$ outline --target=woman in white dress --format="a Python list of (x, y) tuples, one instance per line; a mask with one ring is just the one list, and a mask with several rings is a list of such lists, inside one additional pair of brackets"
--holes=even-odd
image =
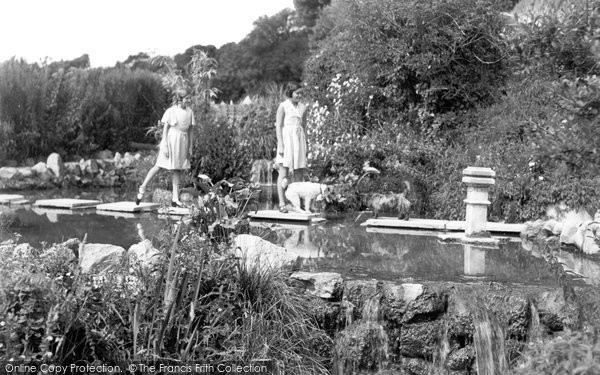
[(193, 128), (195, 125), (195, 120), (192, 109), (190, 107), (191, 100), (185, 91), (180, 90), (176, 92), (174, 100), (174, 105), (166, 110), (161, 120), (163, 127), (163, 134), (157, 158), (155, 165), (151, 168), (143, 182), (140, 186), (136, 198), (136, 205), (139, 205), (144, 196), (148, 184), (157, 173), (162, 169), (170, 170), (172, 173), (172, 182), (173, 194), (171, 206), (176, 207), (182, 207), (182, 203), (179, 200), (179, 185), (181, 177), (181, 171), (191, 168), (189, 158), (192, 153), (193, 145)]
[(298, 87), (292, 87), (285, 94), (289, 98), (279, 105), (276, 116), (277, 151), (276, 162), (278, 169), (278, 175), (277, 186), (279, 201), (279, 211), (284, 213), (288, 211), (285, 207), (284, 185), (287, 181), (287, 176), (291, 172), (293, 177), (293, 181), (302, 181), (307, 162), (306, 161), (306, 153), (307, 149), (304, 122), (307, 106), (301, 102), (302, 92)]

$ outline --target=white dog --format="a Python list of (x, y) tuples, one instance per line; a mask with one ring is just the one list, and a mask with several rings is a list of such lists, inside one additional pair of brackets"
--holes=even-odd
[[(324, 195), (329, 192), (329, 187), (324, 184), (309, 182), (296, 182), (288, 184), (285, 178), (282, 185), (285, 190), (285, 196), (291, 203), (295, 212), (307, 214), (311, 214), (311, 202), (314, 200), (319, 200), (323, 199)], [(304, 209), (301, 208), (301, 200), (304, 200)]]

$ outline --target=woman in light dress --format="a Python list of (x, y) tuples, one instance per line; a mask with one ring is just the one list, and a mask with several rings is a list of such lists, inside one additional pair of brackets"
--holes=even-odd
[(285, 213), (286, 212), (284, 191), (287, 185), (287, 176), (291, 171), (293, 181), (302, 181), (305, 169), (307, 165), (306, 156), (307, 149), (304, 125), (305, 124), (306, 104), (301, 102), (302, 91), (296, 86), (289, 89), (286, 93), (287, 99), (279, 105), (276, 116), (277, 152), (275, 163), (278, 168), (278, 173), (277, 186), (279, 201), (279, 211)]
[(166, 110), (161, 120), (163, 127), (163, 134), (156, 162), (154, 166), (150, 169), (143, 182), (140, 186), (136, 198), (136, 205), (139, 205), (144, 196), (148, 184), (157, 173), (162, 169), (170, 170), (172, 173), (172, 183), (173, 193), (171, 206), (176, 207), (181, 207), (183, 206), (179, 199), (179, 185), (181, 177), (181, 171), (191, 168), (189, 158), (192, 153), (193, 145), (193, 128), (195, 125), (195, 120), (193, 112), (190, 106), (191, 100), (185, 91), (180, 90), (175, 93), (174, 101), (174, 105)]

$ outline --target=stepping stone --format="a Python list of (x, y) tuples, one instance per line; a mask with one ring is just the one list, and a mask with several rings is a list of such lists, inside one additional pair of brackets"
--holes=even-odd
[(191, 209), (186, 207), (166, 207), (164, 208), (160, 208), (158, 211), (159, 214), (166, 215), (181, 216), (185, 216), (190, 215), (191, 211)]
[(18, 200), (15, 200), (10, 202), (10, 205), (21, 205), (28, 204), (31, 202), (27, 199), (22, 199)]
[[(369, 219), (360, 225), (371, 227), (377, 227), (400, 228), (437, 230), (450, 231), (464, 231), (466, 227), (466, 222), (462, 221), (432, 220), (434, 219), (418, 219), (400, 220), (396, 218), (391, 218), (387, 218)], [(488, 222), (486, 228), (489, 232), (515, 233), (520, 234), (524, 228), (524, 224), (512, 224)]]
[(34, 204), (35, 206), (42, 207), (60, 208), (67, 209), (73, 209), (92, 208), (101, 202), (97, 200), (72, 199), (66, 198), (62, 199), (55, 199), (37, 200)]
[(314, 222), (323, 221), (325, 220), (320, 213), (305, 214), (292, 212), (282, 213), (277, 210), (260, 210), (262, 211), (253, 212), (249, 213), (250, 218), (255, 219), (280, 220), (301, 221)]
[(143, 202), (138, 205), (135, 204), (135, 202), (125, 201), (109, 203), (97, 205), (96, 208), (99, 211), (111, 211), (124, 212), (135, 213), (151, 211), (156, 211), (161, 204), (155, 203)]
[(0, 194), (0, 204), (16, 204), (13, 202), (21, 201), (19, 200), (24, 200), (24, 196), (23, 195), (11, 194)]

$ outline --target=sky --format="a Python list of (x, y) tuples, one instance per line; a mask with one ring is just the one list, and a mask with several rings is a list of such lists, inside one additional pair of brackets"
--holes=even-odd
[(294, 9), (293, 0), (101, 0), (2, 0), (0, 4), (0, 63), (14, 56), (30, 62), (70, 60), (87, 53), (92, 67), (113, 66), (118, 61), (123, 61), (130, 55), (145, 52), (151, 55), (163, 55), (172, 56), (198, 44), (219, 46), (231, 42), (239, 42), (252, 30), (254, 21), (263, 16), (271, 16), (286, 8)]

